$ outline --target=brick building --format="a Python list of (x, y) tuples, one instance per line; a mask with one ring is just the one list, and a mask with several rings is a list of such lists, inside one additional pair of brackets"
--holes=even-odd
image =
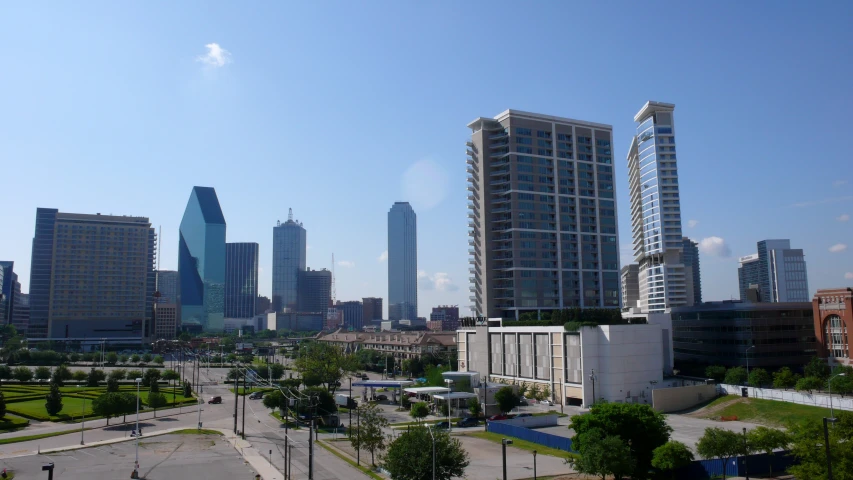
[(846, 288), (818, 290), (812, 300), (813, 308), (815, 335), (818, 340), (819, 357), (828, 357), (831, 364), (851, 365), (851, 355), (848, 338), (848, 332), (853, 330), (853, 288)]

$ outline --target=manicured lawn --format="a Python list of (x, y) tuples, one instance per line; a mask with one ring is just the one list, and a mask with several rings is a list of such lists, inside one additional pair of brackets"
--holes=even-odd
[(29, 420), (23, 418), (6, 415), (3, 419), (0, 419), (0, 430), (4, 431), (17, 429), (26, 427), (29, 423)]
[(736, 416), (738, 420), (748, 422), (780, 427), (804, 422), (817, 423), (821, 422), (823, 417), (830, 417), (830, 410), (826, 408), (777, 401), (752, 398), (744, 398), (732, 395), (728, 395), (719, 398), (710, 403), (708, 407), (725, 404), (724, 407), (714, 412), (711, 418), (728, 417)]
[(84, 399), (67, 396), (62, 396), (63, 410), (56, 416), (51, 417), (47, 413), (45, 407), (46, 399), (31, 400), (23, 402), (7, 403), (7, 411), (11, 413), (43, 421), (65, 421), (72, 420), (83, 415), (90, 416), (92, 413), (92, 402), (89, 400), (85, 400), (85, 410), (84, 407)]
[(502, 439), (507, 438), (513, 441), (512, 446), (527, 451), (531, 451), (536, 450), (538, 454), (548, 455), (562, 458), (573, 457), (577, 457), (577, 454), (553, 448), (519, 439), (514, 437), (510, 437), (495, 433), (482, 431), (466, 434), (466, 435), (487, 440), (501, 445)]

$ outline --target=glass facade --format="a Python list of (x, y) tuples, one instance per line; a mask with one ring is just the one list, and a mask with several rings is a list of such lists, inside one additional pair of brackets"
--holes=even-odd
[(810, 300), (808, 286), (806, 264), (803, 251), (799, 249), (792, 249), (789, 240), (765, 240), (757, 242), (757, 249), (758, 253), (741, 258), (741, 266), (738, 271), (741, 300), (746, 300), (746, 290), (750, 284), (756, 284), (760, 286), (761, 301), (768, 302), (805, 302)]
[(50, 305), (50, 294), (51, 272), (53, 259), (54, 227), (58, 210), (56, 209), (38, 208), (35, 226), (35, 233), (32, 246), (30, 280), (30, 320), (28, 332), (28, 336), (34, 338), (47, 338), (48, 328)]
[(225, 317), (230, 318), (252, 318), (255, 314), (255, 306), (258, 294), (259, 245), (255, 243), (226, 243), (226, 250), (225, 310)]
[(178, 276), (178, 271), (161, 270), (157, 272), (157, 291), (161, 294), (157, 300), (158, 303), (167, 304), (177, 304)]
[(182, 328), (199, 329), (205, 331), (220, 332), (224, 330), (226, 251), (226, 225), (215, 190), (209, 187), (194, 187), (181, 222), (179, 234), (179, 286), (178, 299), (180, 306), (180, 320)]
[(395, 202), (388, 214), (388, 256), (389, 320), (416, 320), (418, 315), (417, 282), (417, 219), (414, 211), (408, 202)]
[(279, 224), (273, 228), (273, 241), (272, 308), (278, 312), (286, 308), (293, 310), (298, 306), (298, 289), (299, 272), (306, 271), (306, 231), (301, 223), (290, 218), (283, 224)]
[(702, 295), (700, 265), (698, 243), (693, 241), (687, 237), (683, 237), (683, 262), (686, 270), (691, 277), (692, 283), (692, 304), (697, 305), (702, 303)]

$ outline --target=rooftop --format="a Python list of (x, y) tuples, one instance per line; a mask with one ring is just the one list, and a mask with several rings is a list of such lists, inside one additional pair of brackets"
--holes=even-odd
[(522, 111), (519, 110), (507, 109), (494, 117), (494, 119), (490, 119), (482, 117), (476, 119), (469, 123), (468, 127), (474, 129), (483, 121), (501, 121), (508, 117), (526, 118), (532, 120), (579, 125), (612, 130), (612, 125), (604, 124), (568, 118)]
[(634, 117), (634, 121), (640, 123), (655, 112), (670, 112), (674, 110), (675, 106), (674, 104), (652, 101), (648, 101)]

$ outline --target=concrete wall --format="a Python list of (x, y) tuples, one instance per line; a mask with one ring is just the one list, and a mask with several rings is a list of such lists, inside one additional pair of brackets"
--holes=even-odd
[(716, 385), (696, 385), (694, 386), (689, 386), (670, 388), (661, 388), (652, 390), (653, 408), (658, 411), (666, 413), (684, 410), (709, 400), (717, 396)]
[(543, 415), (541, 416), (535, 416), (519, 418), (515, 418), (501, 421), (501, 423), (526, 428), (534, 428), (554, 426), (558, 424), (558, 415)]
[[(717, 387), (719, 392), (735, 395), (741, 395), (743, 388), (747, 388), (749, 397), (754, 398), (780, 401), (821, 407), (830, 408), (830, 402), (829, 395), (820, 393), (809, 394), (805, 392), (788, 391), (784, 390), (749, 387), (744, 387), (735, 385), (719, 384)], [(832, 399), (832, 408), (847, 411), (853, 411), (853, 398), (847, 397), (842, 399), (838, 394), (833, 394)]]

